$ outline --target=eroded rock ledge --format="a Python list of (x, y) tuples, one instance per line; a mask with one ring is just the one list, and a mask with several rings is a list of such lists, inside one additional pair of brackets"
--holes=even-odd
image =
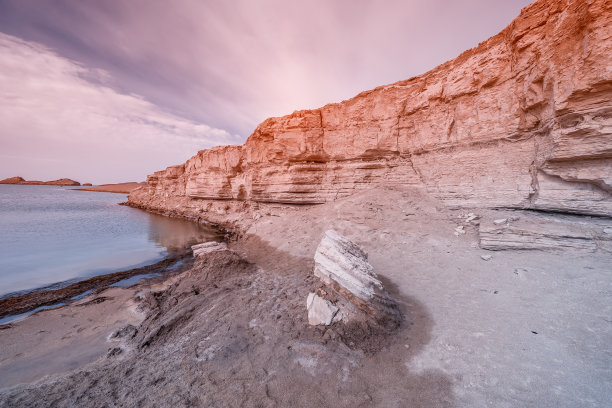
[(264, 120), (242, 146), (223, 146), (201, 151), (184, 164), (170, 167), (149, 176), (146, 185), (129, 196), (131, 205), (158, 210), (170, 210), (193, 216), (218, 212), (215, 207), (224, 207), (227, 213), (238, 207), (232, 204), (216, 205), (218, 201), (296, 204), (324, 203), (375, 185), (419, 185), (450, 206), (518, 208), (612, 216), (612, 73), (610, 69), (612, 50), (612, 12), (610, 3), (603, 0), (539, 0), (529, 6), (502, 32), (452, 60), (422, 75), (362, 93), (351, 99), (312, 110), (297, 111), (287, 116)]

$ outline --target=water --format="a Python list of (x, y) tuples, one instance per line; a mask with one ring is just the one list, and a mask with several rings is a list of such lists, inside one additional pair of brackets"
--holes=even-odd
[(126, 201), (127, 196), (123, 194), (75, 191), (65, 187), (39, 186), (0, 185), (0, 297), (7, 294), (35, 289), (62, 282), (85, 279), (93, 276), (155, 263), (174, 251), (196, 243), (221, 239), (214, 230), (188, 221), (160, 216), (117, 204)]
[(0, 318), (0, 326), (5, 324), (22, 320), (31, 315), (40, 311), (44, 310), (48, 310), (58, 308), (66, 305), (66, 303), (57, 303), (57, 304), (39, 307), (27, 312), (15, 315), (11, 315)]

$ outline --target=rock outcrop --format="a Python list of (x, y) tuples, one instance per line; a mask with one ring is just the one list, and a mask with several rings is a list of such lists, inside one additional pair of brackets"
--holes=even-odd
[(18, 177), (12, 177), (2, 180), (0, 180), (0, 184), (6, 184), (29, 185), (45, 185), (68, 186), (78, 186), (82, 185), (78, 182), (67, 178), (62, 178), (57, 180), (49, 181), (40, 181), (32, 180), (34, 181), (29, 181), (17, 176)]
[(132, 205), (157, 210), (170, 210), (187, 215), (214, 218), (221, 207), (239, 207), (240, 202), (299, 204), (324, 203), (371, 186), (419, 185), (448, 205), (463, 207), (500, 207), (612, 216), (612, 40), (612, 5), (606, 0), (538, 0), (528, 7), (502, 32), (452, 60), (422, 75), (362, 93), (351, 99), (312, 110), (297, 111), (287, 116), (264, 120), (242, 146), (223, 146), (201, 151), (184, 164), (170, 167), (149, 176), (144, 187), (133, 192), (128, 199)]
[(315, 263), (314, 274), (323, 283), (315, 293), (310, 293), (307, 299), (307, 307), (309, 323), (313, 325), (329, 325), (333, 322), (338, 321), (349, 323), (356, 321), (394, 326), (399, 324), (401, 317), (397, 304), (392, 300), (373, 270), (367, 259), (367, 254), (355, 244), (332, 230), (327, 230), (317, 249), (314, 258)]
[(481, 222), (479, 228), (480, 247), (487, 250), (535, 249), (562, 250), (570, 248), (592, 252), (600, 249), (608, 252), (612, 251), (612, 235), (606, 233), (606, 230), (612, 229), (612, 220), (602, 218), (598, 219), (582, 220), (581, 217), (540, 214), (531, 214), (527, 217), (522, 217), (516, 220), (503, 219)]

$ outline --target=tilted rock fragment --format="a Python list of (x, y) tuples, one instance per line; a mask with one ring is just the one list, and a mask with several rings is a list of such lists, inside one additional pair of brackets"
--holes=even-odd
[[(315, 263), (314, 274), (326, 285), (318, 289), (317, 293), (310, 293), (308, 303), (309, 324), (321, 321), (320, 315), (324, 305), (333, 310), (330, 306), (337, 308), (332, 317), (333, 321), (342, 321), (346, 323), (357, 320), (365, 321), (390, 320), (398, 323), (400, 319), (399, 309), (396, 304), (387, 293), (367, 259), (367, 254), (354, 243), (332, 230), (328, 230), (319, 244), (314, 257)], [(314, 309), (314, 302), (318, 302), (322, 305)], [(329, 316), (332, 312), (326, 312), (323, 316)]]

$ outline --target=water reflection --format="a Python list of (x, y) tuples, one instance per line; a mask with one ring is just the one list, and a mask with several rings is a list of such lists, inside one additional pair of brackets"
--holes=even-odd
[(0, 185), (0, 298), (15, 293), (88, 278), (94, 276), (143, 266), (157, 262), (169, 254), (194, 244), (214, 240), (221, 240), (222, 236), (214, 229), (182, 219), (165, 217), (118, 204), (126, 200), (125, 194), (118, 194), (78, 191), (52, 186), (24, 186)]
[(223, 237), (219, 231), (190, 221), (176, 218), (171, 218), (155, 214), (149, 214), (148, 231), (148, 235), (149, 241), (156, 243), (160, 246), (165, 248), (170, 253), (176, 252), (186, 247), (199, 243), (210, 241), (221, 241)]

